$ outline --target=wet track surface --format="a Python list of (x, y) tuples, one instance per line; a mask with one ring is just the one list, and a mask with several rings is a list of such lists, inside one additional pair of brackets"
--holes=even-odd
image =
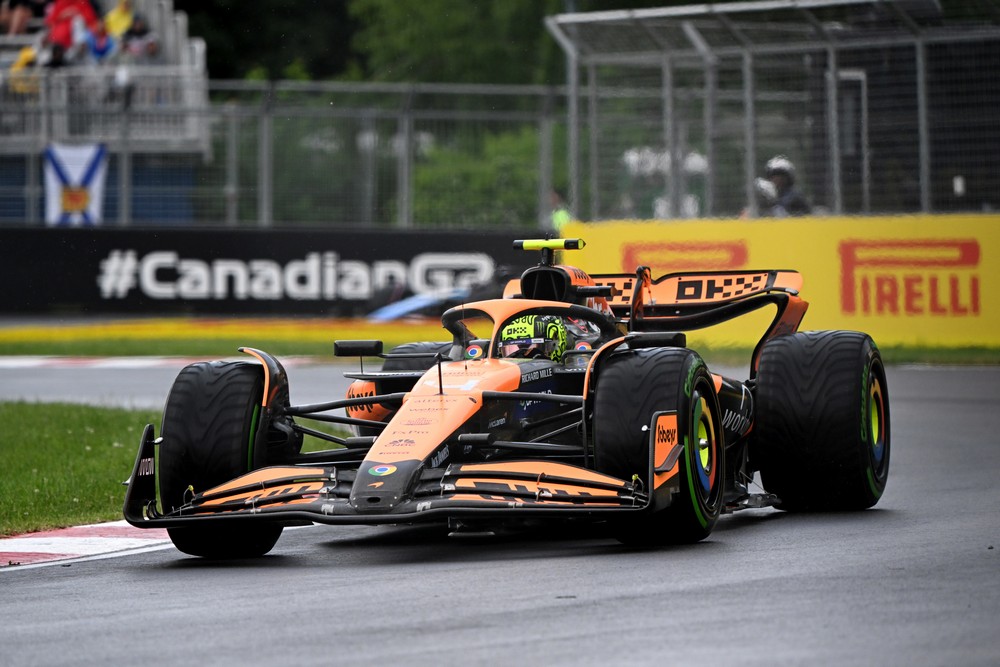
[[(1000, 616), (1000, 442), (1000, 368), (889, 368), (893, 439), (891, 471), (886, 493), (875, 509), (853, 514), (792, 515), (773, 510), (754, 510), (723, 518), (709, 540), (687, 547), (631, 551), (598, 534), (547, 531), (531, 534), (455, 538), (433, 528), (324, 526), (287, 530), (269, 557), (236, 563), (213, 563), (190, 558), (170, 548), (113, 558), (0, 571), (0, 664), (335, 664), (544, 664), (587, 665), (591, 664), (908, 665), (994, 665), (1000, 663), (997, 621)], [(5, 400), (14, 384), (26, 399), (67, 400), (77, 395), (99, 396), (101, 402), (160, 408), (179, 366), (153, 369), (2, 369)], [(293, 401), (310, 402), (343, 394), (342, 367), (290, 366)]]

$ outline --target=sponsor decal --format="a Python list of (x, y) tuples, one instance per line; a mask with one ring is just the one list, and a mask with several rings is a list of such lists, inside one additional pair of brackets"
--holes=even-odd
[(722, 422), (725, 429), (729, 431), (742, 434), (749, 428), (751, 422), (750, 418), (742, 414), (726, 409)]
[(396, 466), (392, 465), (383, 464), (369, 468), (368, 473), (374, 476), (387, 476), (393, 474), (397, 470)]
[(450, 451), (448, 445), (444, 445), (430, 460), (430, 467), (434, 468), (438, 467), (450, 457)]
[[(526, 410), (531, 407), (542, 403), (542, 401), (536, 400), (528, 400), (526, 401), (519, 401), (518, 404), (522, 410)], [(534, 393), (547, 394), (551, 394), (553, 393), (551, 389), (547, 389)]]
[(680, 436), (676, 412), (669, 412), (657, 415), (653, 427), (653, 453), (654, 473), (653, 484), (654, 488), (659, 488), (676, 476), (679, 470), (677, 463), (681, 451), (678, 446)]
[(393, 440), (386, 444), (385, 447), (390, 448), (410, 448), (416, 444), (415, 440), (406, 438), (399, 439)]
[(481, 345), (475, 344), (468, 346), (465, 351), (465, 359), (476, 359), (480, 358), (484, 355), (484, 351)]
[(655, 275), (680, 269), (688, 271), (705, 270), (736, 270), (744, 268), (747, 264), (749, 253), (747, 240), (740, 239), (734, 241), (648, 242), (650, 241), (624, 243), (621, 250), (622, 270), (626, 272), (634, 272), (637, 266), (649, 266)]
[(423, 426), (428, 426), (435, 423), (435, 420), (429, 417), (410, 416), (400, 423), (404, 426), (416, 427)]
[(487, 425), (487, 429), (498, 428), (507, 424), (507, 418), (508, 417), (504, 416), (499, 418), (489, 421)]
[(494, 262), (489, 255), (478, 253), (425, 253), (417, 255), (408, 263), (392, 260), (368, 262), (342, 259), (335, 251), (311, 252), (304, 257), (282, 264), (270, 258), (244, 259), (223, 258), (208, 260), (181, 257), (177, 252), (165, 250), (141, 254), (135, 249), (114, 249), (101, 261), (97, 283), (103, 300), (124, 299), (136, 289), (142, 296), (157, 300), (252, 300), (269, 301), (287, 299), (308, 301), (369, 300), (374, 290), (387, 283), (390, 276), (402, 281), (418, 294), (445, 293), (488, 281), (494, 273)]
[(712, 301), (739, 297), (762, 289), (766, 285), (767, 273), (762, 273), (722, 277), (693, 277), (679, 280), (677, 286), (676, 301)]
[(839, 247), (841, 266), (841, 312), (846, 315), (861, 315), (975, 317), (981, 314), (980, 275), (981, 250), (976, 239), (956, 239), (952, 240), (930, 240), (842, 241)]
[(553, 368), (542, 368), (542, 369), (531, 371), (526, 373), (522, 373), (521, 378), (521, 384), (531, 382), (552, 377), (553, 373)]
[(471, 367), (467, 367), (461, 363), (455, 365), (445, 366), (442, 372), (443, 376), (456, 377), (481, 377), (487, 374), (487, 369), (483, 368), (478, 365)]
[(580, 341), (575, 344), (574, 349), (578, 351), (590, 350), (592, 347), (590, 343), (585, 341)]
[(667, 422), (675, 425), (672, 427), (665, 427), (662, 422), (668, 421), (664, 419), (659, 419), (656, 425), (656, 436), (655, 444), (660, 445), (673, 446), (677, 441), (676, 419), (671, 419)]
[(147, 458), (142, 458), (139, 463), (138, 470), (138, 476), (150, 476), (155, 474), (155, 469), (154, 464), (155, 460), (152, 456)]
[[(350, 399), (374, 397), (376, 395), (374, 382), (356, 381), (349, 386), (347, 393), (347, 398)], [(374, 412), (374, 403), (369, 404), (363, 404), (351, 406), (347, 408), (348, 413), (352, 415), (360, 413), (366, 413), (370, 414)]]

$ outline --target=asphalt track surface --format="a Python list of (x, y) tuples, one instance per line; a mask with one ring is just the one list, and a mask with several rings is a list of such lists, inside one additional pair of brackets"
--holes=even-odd
[[(0, 665), (167, 664), (235, 665), (287, 664), (528, 665), (1000, 665), (1000, 408), (1000, 368), (889, 368), (893, 447), (890, 477), (885, 495), (875, 509), (850, 514), (792, 515), (773, 510), (753, 510), (722, 518), (710, 538), (696, 545), (652, 550), (629, 550), (600, 535), (551, 531), (522, 535), (454, 538), (434, 529), (406, 527), (310, 527), (286, 531), (270, 556), (245, 562), (215, 563), (187, 557), (168, 547), (111, 558), (76, 560), (38, 567), (0, 569)], [(91, 373), (84, 386), (107, 401), (159, 407), (178, 368), (134, 371), (105, 369), (117, 387), (136, 387), (124, 398)], [(3, 367), (5, 392), (18, 382), (34, 400), (72, 396), (77, 370), (38, 373)], [(328, 367), (290, 367), (293, 400), (304, 402), (339, 391)], [(56, 387), (34, 386), (23, 376), (55, 378)]]

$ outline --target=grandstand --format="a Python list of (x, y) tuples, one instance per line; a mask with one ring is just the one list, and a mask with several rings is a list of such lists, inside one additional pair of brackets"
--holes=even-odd
[(205, 115), (196, 112), (207, 105), (206, 47), (202, 39), (189, 36), (186, 13), (175, 10), (172, 0), (133, 0), (135, 14), (144, 16), (159, 42), (160, 50), (156, 64), (116, 63), (104, 65), (80, 65), (53, 69), (37, 66), (11, 71), (23, 48), (42, 50), (43, 26), (36, 20), (27, 34), (0, 36), (0, 155), (12, 156), (37, 154), (50, 142), (85, 143), (103, 142), (114, 152), (203, 153), (209, 151)]

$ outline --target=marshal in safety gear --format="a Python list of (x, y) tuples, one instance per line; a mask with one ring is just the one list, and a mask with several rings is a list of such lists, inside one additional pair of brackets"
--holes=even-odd
[(790, 184), (794, 183), (796, 174), (796, 170), (794, 165), (785, 155), (777, 155), (769, 160), (766, 164), (766, 176), (769, 178), (776, 175), (782, 175), (786, 176)]
[(565, 324), (560, 316), (529, 315), (517, 318), (509, 322), (502, 330), (500, 344), (500, 356), (507, 358), (547, 358), (560, 363), (567, 346), (567, 333)]

